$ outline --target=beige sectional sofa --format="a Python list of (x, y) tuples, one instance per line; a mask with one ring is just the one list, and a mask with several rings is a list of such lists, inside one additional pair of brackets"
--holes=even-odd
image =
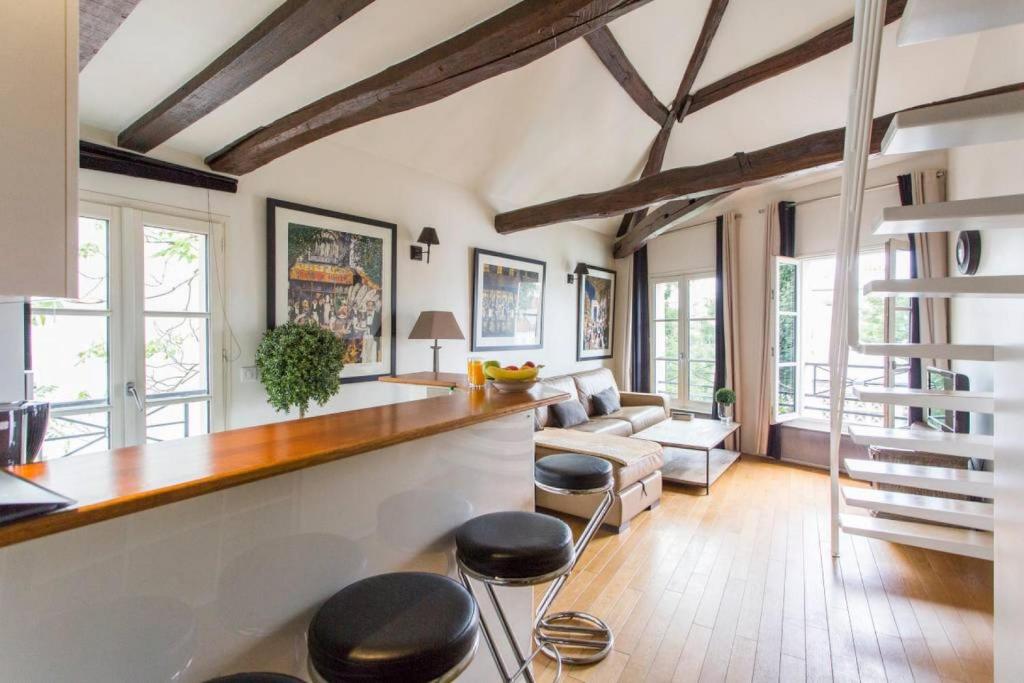
[[(544, 380), (545, 384), (570, 395), (569, 400), (580, 400), (590, 418), (588, 422), (564, 430), (557, 424), (552, 411), (547, 406), (536, 410), (535, 458), (540, 458), (557, 452), (577, 452), (604, 458), (612, 463), (617, 494), (616, 499), (604, 522), (620, 531), (628, 527), (630, 520), (642, 511), (656, 507), (660, 500), (662, 486), (660, 469), (663, 465), (662, 448), (657, 443), (628, 438), (633, 434), (669, 418), (668, 402), (660, 395), (618, 391), (622, 408), (612, 414), (600, 416), (595, 414), (592, 396), (610, 387), (617, 387), (611, 370), (602, 368)], [(577, 496), (557, 495), (537, 489), (536, 506), (588, 519), (601, 501), (602, 495)]]

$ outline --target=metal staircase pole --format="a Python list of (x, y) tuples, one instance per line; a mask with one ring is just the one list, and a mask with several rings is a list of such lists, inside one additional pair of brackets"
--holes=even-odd
[(849, 345), (859, 343), (858, 275), (858, 257), (859, 235), (868, 157), (870, 151), (871, 131), (886, 0), (855, 0), (851, 80), (844, 148), (844, 159), (840, 201), (840, 229), (837, 247), (830, 343), (830, 425), (830, 496), (831, 552), (835, 558), (839, 553), (839, 453), (843, 422), (843, 412)]

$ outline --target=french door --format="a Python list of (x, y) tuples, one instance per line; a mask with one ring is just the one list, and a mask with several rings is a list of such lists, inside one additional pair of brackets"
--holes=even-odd
[(715, 279), (713, 275), (703, 273), (654, 278), (651, 282), (651, 331), (653, 343), (652, 384), (655, 392), (667, 396), (675, 407), (710, 412), (714, 392), (716, 300)]
[(33, 299), (31, 305), (31, 361), (35, 398), (52, 402), (52, 416), (44, 448), (44, 457), (57, 457), (130, 445), (184, 438), (223, 428), (221, 323), (223, 307), (216, 284), (224, 280), (217, 267), (222, 261), (221, 224), (144, 210), (82, 201), (80, 205), (80, 299)]

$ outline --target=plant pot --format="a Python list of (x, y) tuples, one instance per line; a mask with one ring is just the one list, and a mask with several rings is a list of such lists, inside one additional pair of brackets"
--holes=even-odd
[(723, 424), (732, 424), (733, 404), (728, 404), (718, 403), (718, 410), (719, 418)]

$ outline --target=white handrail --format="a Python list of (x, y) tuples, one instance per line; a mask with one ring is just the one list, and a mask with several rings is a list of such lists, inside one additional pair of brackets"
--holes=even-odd
[(831, 375), (830, 494), (831, 551), (835, 558), (839, 553), (839, 453), (843, 424), (843, 409), (849, 345), (859, 343), (858, 278), (858, 259), (859, 233), (868, 158), (870, 151), (871, 131), (886, 0), (855, 0), (852, 71), (845, 139), (843, 172), (840, 199), (840, 229), (837, 249), (830, 342), (830, 366), (836, 370)]

